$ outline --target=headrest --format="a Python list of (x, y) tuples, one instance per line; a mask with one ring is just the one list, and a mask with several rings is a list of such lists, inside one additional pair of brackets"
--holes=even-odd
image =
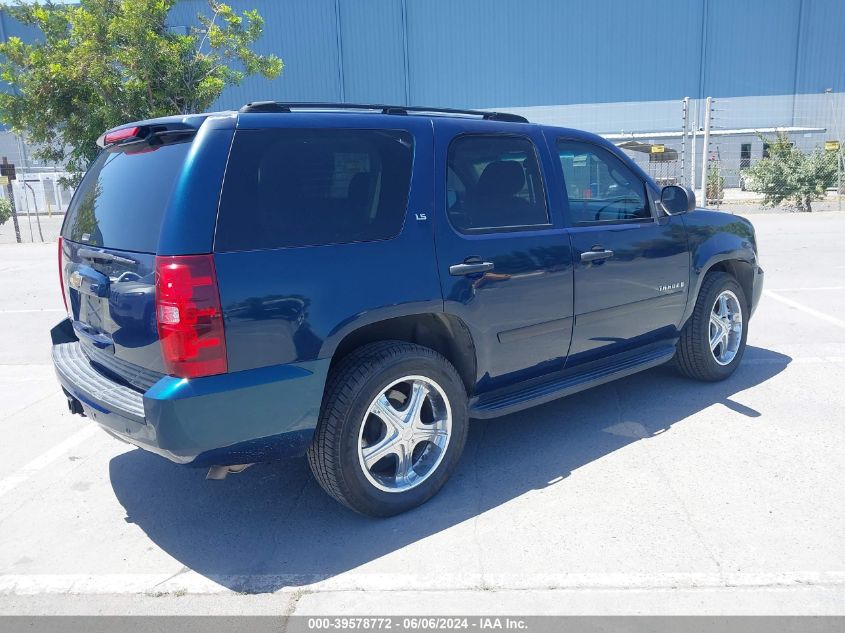
[(358, 172), (351, 179), (348, 188), (348, 198), (357, 202), (364, 203), (369, 199), (370, 187), (373, 178), (369, 172)]
[(515, 161), (494, 161), (487, 165), (481, 175), (476, 186), (476, 192), (481, 196), (514, 196), (523, 189), (525, 182), (525, 176), (521, 164)]

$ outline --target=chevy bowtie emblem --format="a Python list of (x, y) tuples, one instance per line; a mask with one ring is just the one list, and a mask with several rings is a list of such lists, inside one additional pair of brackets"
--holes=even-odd
[(83, 277), (79, 271), (73, 271), (69, 277), (68, 282), (70, 287), (79, 290), (82, 285), (82, 281)]

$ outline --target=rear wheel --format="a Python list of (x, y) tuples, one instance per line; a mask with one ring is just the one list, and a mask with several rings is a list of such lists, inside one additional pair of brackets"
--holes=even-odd
[(388, 341), (366, 345), (342, 360), (332, 372), (328, 381), (319, 423), (308, 456), (310, 467), (321, 486), (337, 500), (356, 511), (373, 516), (388, 516), (402, 512), (425, 502), (439, 490), (454, 470), (464, 446), (467, 432), (466, 393), (457, 372), (445, 358), (428, 348), (398, 341)]
[(739, 364), (746, 348), (748, 305), (743, 290), (735, 278), (725, 272), (712, 272), (705, 277), (692, 315), (682, 331), (675, 359), (678, 368), (685, 376), (706, 381), (716, 381), (724, 379), (731, 375)]

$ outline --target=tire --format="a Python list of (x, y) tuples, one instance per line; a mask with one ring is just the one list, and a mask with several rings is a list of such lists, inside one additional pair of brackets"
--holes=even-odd
[[(733, 276), (723, 272), (711, 272), (706, 275), (698, 295), (693, 313), (682, 330), (675, 358), (676, 367), (685, 376), (704, 381), (719, 381), (728, 378), (737, 368), (745, 351), (748, 327), (749, 306), (742, 288)], [(711, 313), (721, 309), (716, 304), (720, 297), (725, 297), (728, 317), (722, 318), (717, 313), (713, 315), (724, 322), (726, 328), (730, 323), (731, 329), (714, 349), (711, 349), (711, 336), (719, 332), (719, 326), (711, 324)], [(737, 307), (739, 312), (739, 325), (742, 331), (736, 332), (736, 311)]]
[(454, 471), (464, 447), (468, 429), (467, 398), (464, 386), (456, 370), (443, 356), (428, 348), (400, 341), (385, 341), (362, 346), (340, 361), (330, 374), (324, 395), (319, 422), (307, 454), (309, 465), (320, 486), (339, 502), (359, 513), (377, 517), (393, 516), (422, 504), (436, 494)]

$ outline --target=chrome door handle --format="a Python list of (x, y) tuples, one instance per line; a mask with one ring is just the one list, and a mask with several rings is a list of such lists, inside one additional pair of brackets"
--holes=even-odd
[(613, 257), (614, 254), (612, 250), (603, 249), (601, 250), (593, 250), (581, 253), (580, 257), (582, 262), (588, 262), (601, 261)]
[(473, 261), (463, 262), (465, 263), (451, 265), (449, 268), (450, 275), (457, 276), (461, 276), (490, 271), (494, 268), (494, 262)]

